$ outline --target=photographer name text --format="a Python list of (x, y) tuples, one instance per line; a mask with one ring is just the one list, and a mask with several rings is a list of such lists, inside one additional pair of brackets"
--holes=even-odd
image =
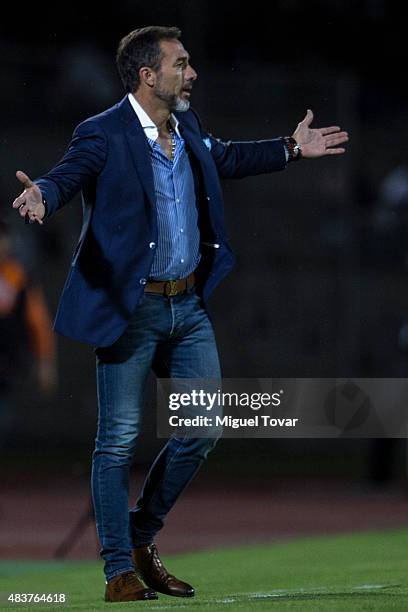
[(234, 429), (245, 428), (272, 427), (296, 427), (299, 420), (298, 418), (282, 418), (272, 417), (265, 415), (257, 415), (247, 418), (236, 418), (229, 416), (220, 416), (212, 417), (199, 415), (189, 418), (176, 415), (169, 416), (169, 426), (174, 427), (194, 428), (201, 427), (205, 428), (212, 427), (226, 427)]

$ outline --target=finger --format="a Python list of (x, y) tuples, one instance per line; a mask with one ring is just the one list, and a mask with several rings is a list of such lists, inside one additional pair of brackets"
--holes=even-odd
[(36, 222), (40, 224), (41, 226), (43, 223), (43, 221), (38, 217), (37, 217), (36, 213), (32, 213), (29, 211), (25, 216), (25, 224), (32, 224)]
[(349, 140), (348, 135), (347, 133), (340, 133), (333, 136), (327, 137), (325, 138), (325, 142), (326, 146), (334, 146), (348, 141)]
[(333, 134), (329, 135), (329, 137), (336, 138), (348, 137), (349, 136), (348, 132), (344, 131), (343, 131)]
[(30, 223), (39, 222), (37, 223), (41, 224), (43, 223), (41, 219), (38, 216), (36, 212), (34, 212), (28, 211), (28, 216), (30, 220)]
[(346, 149), (344, 148), (336, 147), (338, 148), (332, 148), (328, 149), (325, 151), (325, 155), (332, 155), (341, 154), (345, 153)]
[(27, 215), (28, 211), (27, 207), (23, 204), (19, 207), (18, 212), (21, 217), (25, 217)]
[(341, 128), (338, 126), (331, 126), (329, 127), (319, 128), (320, 133), (324, 136), (335, 132), (339, 132)]
[(314, 117), (313, 113), (311, 109), (308, 109), (306, 114), (302, 122), (303, 124), (304, 122), (306, 126), (310, 126), (310, 125), (312, 122)]
[(25, 193), (23, 192), (22, 194), (15, 199), (12, 205), (13, 208), (18, 208), (23, 204), (25, 203), (26, 199)]
[(27, 224), (32, 224), (35, 222), (35, 218), (33, 214), (29, 211), (28, 210), (24, 216), (24, 223)]
[(33, 217), (30, 217), (30, 223), (35, 223), (35, 222), (41, 225), (43, 224), (43, 222), (38, 216), (34, 215)]
[(16, 176), (19, 181), (27, 188), (32, 187), (34, 184), (28, 176), (27, 174), (26, 174), (22, 171), (18, 170), (16, 173)]

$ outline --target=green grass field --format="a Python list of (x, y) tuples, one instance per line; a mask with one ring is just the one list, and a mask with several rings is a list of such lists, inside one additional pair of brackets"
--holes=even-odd
[[(408, 612), (408, 529), (399, 531), (301, 539), (281, 543), (221, 550), (163, 558), (166, 564), (172, 572), (196, 586), (196, 596), (192, 599), (180, 599), (161, 595), (158, 601), (115, 604), (103, 602), (104, 587), (101, 562), (34, 562), (0, 561), (0, 610), (49, 610), (55, 607), (68, 610), (96, 611), (113, 609), (128, 610), (132, 609), (197, 611), (204, 610), (255, 610), (260, 612), (266, 610), (332, 611), (387, 610)], [(9, 593), (66, 593), (68, 604), (10, 604), (7, 600)]]

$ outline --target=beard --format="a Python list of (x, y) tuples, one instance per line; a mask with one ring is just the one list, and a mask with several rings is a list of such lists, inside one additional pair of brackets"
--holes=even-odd
[(157, 81), (155, 93), (157, 97), (166, 103), (168, 107), (171, 112), (185, 112), (189, 110), (190, 104), (190, 100), (184, 100), (176, 94), (172, 93), (165, 89), (162, 85), (162, 79), (159, 77)]

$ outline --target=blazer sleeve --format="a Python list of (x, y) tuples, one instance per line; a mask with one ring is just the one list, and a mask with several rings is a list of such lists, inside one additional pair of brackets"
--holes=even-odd
[(215, 163), (220, 177), (223, 178), (239, 178), (277, 171), (285, 168), (287, 164), (286, 149), (282, 138), (256, 141), (229, 141), (225, 142), (203, 131), (200, 120), (196, 112), (193, 111), (198, 123), (202, 139), (204, 143), (210, 151)]
[(74, 131), (71, 142), (63, 158), (46, 174), (35, 180), (47, 203), (47, 217), (69, 202), (79, 191), (103, 169), (107, 156), (108, 142), (106, 134), (98, 122), (91, 120), (86, 120), (77, 127)]
[(285, 147), (281, 138), (272, 139), (270, 140), (235, 142), (231, 141), (225, 142), (208, 134), (211, 146), (211, 154), (214, 160), (221, 178), (242, 178), (250, 176), (282, 170), (287, 166), (286, 156)]

